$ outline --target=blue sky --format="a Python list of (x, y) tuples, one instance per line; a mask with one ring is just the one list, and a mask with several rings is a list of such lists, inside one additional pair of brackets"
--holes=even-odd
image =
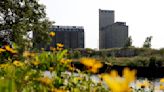
[(46, 5), (46, 12), (49, 19), (56, 22), (55, 25), (61, 25), (80, 26), (84, 26), (85, 32), (85, 47), (88, 48), (98, 48), (98, 28), (99, 30), (98, 23), (98, 9), (114, 10), (115, 12), (115, 21), (119, 21), (126, 22), (129, 27), (129, 35), (132, 36), (133, 44), (133, 45), (137, 47), (141, 47), (146, 37), (151, 36), (153, 36), (152, 41), (152, 47), (155, 48), (160, 48), (164, 47), (164, 9), (164, 1), (162, 0), (39, 0), (42, 4)]

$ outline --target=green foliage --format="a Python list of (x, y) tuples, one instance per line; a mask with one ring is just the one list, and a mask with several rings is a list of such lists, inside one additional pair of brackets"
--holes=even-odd
[(12, 79), (2, 79), (1, 77), (0, 82), (0, 92), (15, 92), (15, 81)]
[[(23, 51), (26, 47), (27, 48), (31, 47), (31, 43), (34, 42), (34, 46), (36, 44), (43, 43), (45, 44), (50, 40), (48, 34), (49, 29), (52, 23), (46, 18), (45, 7), (45, 6), (38, 3), (38, 0), (2, 0), (0, 3), (0, 20), (1, 18), (0, 27), (0, 31), (6, 30), (5, 31), (9, 32), (10, 37), (9, 37), (12, 42), (16, 43), (19, 47), (19, 51)], [(33, 32), (36, 33), (35, 38), (30, 38), (28, 34), (29, 32)]]
[(164, 48), (162, 48), (159, 50), (159, 54), (164, 56)]
[(53, 52), (48, 52), (44, 51), (41, 53), (37, 54), (34, 58), (34, 60), (29, 61), (32, 63), (38, 62), (40, 64), (35, 68), (38, 68), (42, 70), (48, 70), (49, 66), (50, 67), (58, 66), (54, 68), (57, 68), (55, 69), (61, 68), (58, 70), (62, 70), (64, 67), (63, 68), (59, 66), (63, 65), (62, 66), (65, 64), (61, 65), (63, 64), (60, 63), (61, 59), (65, 58), (67, 51), (68, 50), (61, 50), (63, 51)]
[(144, 43), (143, 46), (145, 48), (151, 48), (151, 44), (152, 36), (146, 38)]
[[(70, 65), (67, 58), (67, 50), (61, 50), (57, 51), (42, 51), (38, 53), (31, 52), (29, 55), (26, 51), (26, 55), (24, 55), (24, 62), (19, 61), (13, 62), (8, 60), (8, 62), (1, 64), (0, 65), (0, 91), (5, 92), (59, 92), (56, 90), (61, 89), (66, 90), (61, 92), (63, 92), (67, 91), (72, 92), (81, 92), (79, 91), (88, 92), (98, 92), (102, 91), (104, 92), (108, 92), (106, 88), (102, 85), (104, 84), (94, 82), (91, 78), (90, 74), (81, 71), (77, 69), (74, 70), (76, 71), (70, 71), (68, 72)], [(45, 72), (49, 72), (50, 74), (51, 75), (46, 75)]]
[(163, 66), (163, 63), (164, 59), (162, 58), (157, 57), (153, 56), (151, 58), (150, 56), (149, 63), (149, 67), (159, 67)]
[[(141, 57), (137, 57), (127, 62), (127, 66), (135, 66), (138, 67), (136, 66), (143, 67), (147, 67), (149, 63), (149, 60), (146, 58)], [(126, 65), (125, 64), (125, 66), (126, 66)]]
[(124, 47), (128, 47), (132, 46), (132, 38), (133, 37), (129, 36)]
[(64, 51), (59, 51), (56, 56), (57, 57), (57, 61), (60, 61), (64, 56), (67, 52), (67, 50), (62, 50)]
[(164, 62), (163, 64), (164, 60), (163, 57), (157, 56), (149, 56), (151, 57), (143, 56), (137, 56), (135, 57), (108, 57), (107, 59), (103, 58), (101, 58), (102, 61), (110, 63), (114, 65), (123, 66), (128, 66), (143, 67), (163, 67), (164, 66)]
[[(106, 63), (112, 63), (113, 65), (128, 66), (139, 66), (148, 67), (150, 62), (149, 58), (150, 59), (152, 57), (156, 57), (156, 62), (155, 60), (156, 66), (162, 67), (164, 63), (163, 64), (164, 58), (163, 60), (164, 53), (163, 49), (157, 50), (158, 49), (146, 48), (139, 48), (129, 47), (127, 48), (118, 48), (106, 49), (97, 51), (95, 50), (91, 50), (81, 49), (68, 51), (69, 53), (69, 58), (77, 59), (83, 56), (88, 57), (92, 57), (97, 58)], [(76, 55), (77, 52), (77, 56), (79, 56), (80, 57), (75, 57)], [(86, 53), (89, 51), (91, 53)]]
[(79, 58), (82, 57), (80, 51), (76, 50), (73, 52), (73, 56), (71, 57), (75, 58)]
[(17, 58), (17, 59), (21, 58), (21, 56), (19, 57), (18, 58), (19, 54), (18, 55), (16, 50), (12, 48), (8, 45), (9, 46), (3, 46), (3, 48), (0, 48), (1, 50), (5, 50), (4, 51), (0, 51), (0, 63), (3, 63), (7, 61), (11, 61), (11, 59), (14, 60)]

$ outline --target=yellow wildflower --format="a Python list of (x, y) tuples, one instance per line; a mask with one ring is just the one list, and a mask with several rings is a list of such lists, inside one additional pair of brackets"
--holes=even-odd
[(80, 62), (86, 66), (88, 67), (86, 68), (90, 69), (88, 70), (94, 73), (95, 73), (99, 70), (98, 69), (102, 67), (103, 65), (104, 64), (100, 63), (100, 61), (95, 60), (97, 59), (91, 58), (82, 58), (81, 57)]
[(12, 53), (17, 53), (17, 51), (12, 49), (12, 47), (11, 49), (9, 45), (6, 45), (5, 48), (6, 50)]
[(51, 51), (55, 51), (57, 49), (53, 47), (50, 47), (50, 48)]
[(48, 34), (52, 37), (56, 36), (55, 35), (55, 32), (51, 32)]
[(31, 63), (36, 66), (40, 64), (40, 62), (39, 61), (35, 61)]
[(164, 90), (164, 78), (161, 78), (160, 81), (160, 88), (159, 86), (160, 90)]
[(161, 78), (160, 81), (162, 83), (164, 83), (164, 78)]
[(50, 92), (66, 92), (66, 91), (62, 89), (58, 89), (54, 88), (50, 90), (52, 91)]
[(160, 85), (159, 88), (160, 90), (164, 90), (164, 85)]
[(128, 82), (126, 82), (126, 80), (120, 77), (113, 77), (115, 78), (109, 76), (111, 75), (108, 74), (104, 74), (102, 77), (103, 79), (111, 90), (113, 92), (131, 92), (128, 90), (130, 90)]
[(71, 71), (75, 71), (75, 67), (71, 66), (72, 65), (67, 65), (68, 69)]
[(59, 61), (62, 63), (67, 64), (73, 61), (69, 59), (65, 59), (63, 58)]
[(24, 53), (23, 51), (23, 56), (26, 57), (34, 57), (35, 55), (35, 53), (30, 53), (29, 51), (25, 51)]
[(18, 67), (23, 66), (23, 63), (19, 61), (14, 60), (16, 61), (13, 62), (14, 65)]
[[(109, 74), (102, 74), (101, 76), (102, 78), (106, 83), (111, 90), (113, 92), (131, 92), (131, 90), (129, 86), (130, 83), (134, 80), (135, 76), (135, 72), (134, 71), (130, 71), (130, 70), (125, 68), (124, 71), (123, 76), (125, 77), (122, 77), (118, 76), (118, 75), (117, 71), (111, 71), (111, 73)], [(131, 77), (129, 80), (127, 76), (131, 76)]]
[(65, 63), (66, 60), (62, 58), (60, 61), (61, 63)]
[(100, 61), (96, 61), (94, 65), (93, 64), (92, 68), (101, 68), (103, 66), (101, 62), (100, 64)]
[(6, 45), (5, 48), (7, 51), (10, 51), (12, 48), (11, 49), (9, 45)]
[(60, 51), (64, 48), (57, 47), (56, 49), (59, 51)]
[(96, 60), (93, 58), (82, 58), (81, 57), (80, 62), (86, 66), (91, 67), (95, 64)]
[(123, 77), (127, 79), (128, 82), (129, 80), (129, 82), (134, 80), (135, 78), (136, 71), (135, 70), (131, 70), (131, 72), (129, 68), (125, 68), (123, 71)]
[(3, 52), (5, 52), (7, 50), (0, 48), (0, 53)]
[(93, 73), (97, 73), (98, 71), (98, 69), (96, 68), (92, 68), (88, 70), (91, 71)]
[(118, 77), (119, 76), (117, 71), (116, 70), (112, 70), (109, 75), (111, 77)]
[(60, 43), (57, 43), (57, 47), (61, 48), (65, 46), (64, 45)]
[(46, 85), (51, 85), (53, 81), (53, 80), (47, 77), (42, 77), (44, 78), (38, 78), (37, 80)]

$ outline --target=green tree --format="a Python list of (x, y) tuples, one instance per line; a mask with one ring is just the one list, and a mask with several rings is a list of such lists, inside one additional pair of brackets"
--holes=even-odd
[(143, 46), (145, 48), (151, 48), (151, 44), (152, 36), (146, 38), (144, 43)]
[[(52, 22), (50, 22), (46, 16), (45, 10), (45, 6), (41, 4), (38, 3), (38, 0), (0, 0), (0, 31), (7, 31), (9, 36), (10, 40), (11, 41), (17, 44), (21, 50), (19, 51), (23, 51), (26, 47), (30, 46), (30, 43), (38, 44), (40, 43), (44, 43), (44, 44), (50, 41), (50, 39), (48, 33), (50, 26), (51, 28)], [(30, 38), (28, 34), (29, 32), (33, 32), (37, 34), (35, 37), (35, 40), (34, 38)]]
[(125, 44), (125, 47), (129, 47), (132, 46), (132, 38), (133, 37), (129, 36)]

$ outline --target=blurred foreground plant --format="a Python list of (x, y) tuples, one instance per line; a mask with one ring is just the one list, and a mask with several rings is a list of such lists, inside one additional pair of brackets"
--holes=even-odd
[(130, 70), (129, 68), (125, 68), (123, 71), (123, 76), (121, 77), (119, 76), (117, 71), (113, 70), (112, 70), (110, 74), (102, 74), (101, 76), (102, 78), (106, 83), (111, 90), (113, 92), (132, 92), (131, 88), (129, 87), (130, 83), (134, 81), (135, 80), (135, 76), (136, 72), (135, 70)]
[(86, 66), (88, 70), (94, 73), (97, 73), (99, 69), (100, 68), (104, 65), (99, 61), (93, 58), (82, 58), (81, 57), (80, 62)]

